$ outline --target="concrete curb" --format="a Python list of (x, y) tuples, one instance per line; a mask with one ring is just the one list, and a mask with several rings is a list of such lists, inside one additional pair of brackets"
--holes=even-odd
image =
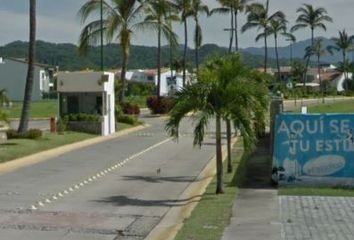
[[(176, 236), (178, 232), (182, 227), (185, 219), (189, 217), (194, 209), (200, 201), (202, 195), (214, 177), (216, 173), (216, 156), (214, 156), (204, 168), (195, 181), (188, 186), (180, 196), (178, 200), (191, 199), (182, 206), (177, 206), (173, 207), (168, 211), (157, 225), (149, 234), (144, 240), (173, 240)], [(223, 161), (225, 161), (227, 157), (227, 149), (224, 145), (223, 150)], [(232, 140), (232, 146), (238, 139), (237, 137)]]
[(101, 136), (89, 139), (74, 143), (51, 149), (36, 153), (31, 155), (16, 159), (0, 164), (0, 175), (10, 172), (14, 171), (20, 168), (36, 164), (50, 159), (69, 152), (74, 150), (90, 146), (96, 144), (111, 140), (127, 134), (141, 130), (148, 127), (150, 125), (142, 125), (136, 127), (130, 128), (116, 133), (109, 136)]
[[(29, 121), (43, 121), (47, 120), (50, 121), (51, 117), (39, 117), (37, 118), (30, 118)], [(7, 120), (12, 121), (20, 121), (20, 118), (10, 118)]]

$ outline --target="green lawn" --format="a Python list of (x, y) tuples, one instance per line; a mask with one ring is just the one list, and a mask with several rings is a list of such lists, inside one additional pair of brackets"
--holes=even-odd
[(278, 192), (279, 195), (283, 195), (304, 196), (337, 196), (354, 197), (354, 189), (346, 188), (336, 188), (320, 187), (316, 188), (312, 187), (279, 187)]
[[(57, 134), (44, 133), (43, 137), (38, 140), (16, 139), (9, 140), (4, 143), (0, 143), (0, 163), (8, 161), (25, 156), (50, 149), (84, 140), (95, 137), (98, 135), (84, 133), (74, 132), (65, 132), (63, 135)], [(136, 127), (131, 125), (123, 123), (118, 123), (118, 132), (129, 128)]]
[(327, 104), (320, 105), (314, 106), (309, 107), (308, 110), (309, 113), (354, 113), (354, 100), (348, 100), (350, 101), (345, 101)]
[[(31, 113), (30, 117), (33, 118), (47, 118), (55, 116), (58, 114), (58, 105), (57, 100), (44, 100), (42, 101), (32, 102), (31, 107)], [(20, 118), (21, 113), (22, 109), (22, 102), (14, 102), (12, 108), (4, 110), (9, 113), (9, 118)]]
[[(243, 153), (241, 140), (236, 143), (233, 153), (233, 160), (234, 172), (229, 174), (225, 173), (225, 194), (217, 195), (215, 194), (216, 184), (216, 179), (214, 178), (210, 185), (207, 188), (200, 201), (190, 216), (185, 222), (182, 228), (178, 233), (175, 240), (219, 240), (223, 233), (224, 229), (229, 223), (231, 216), (233, 203), (237, 189), (235, 182), (236, 178), (238, 181), (237, 172), (243, 172), (242, 169), (244, 165), (242, 160), (241, 162), (241, 156)], [(226, 163), (225, 165), (225, 172), (226, 170)]]
[(0, 163), (4, 162), (25, 156), (64, 145), (80, 141), (98, 136), (90, 134), (83, 133), (71, 132), (67, 132), (61, 135), (59, 134), (53, 134), (45, 133), (41, 139), (37, 140), (17, 139), (9, 140), (4, 143), (0, 143)]

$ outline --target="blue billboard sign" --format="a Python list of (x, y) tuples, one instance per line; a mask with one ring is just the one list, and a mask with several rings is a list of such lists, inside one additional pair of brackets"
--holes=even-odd
[(273, 179), (277, 180), (279, 184), (319, 185), (332, 186), (354, 186), (354, 114), (281, 114), (277, 116), (275, 123), (275, 133), (273, 161)]

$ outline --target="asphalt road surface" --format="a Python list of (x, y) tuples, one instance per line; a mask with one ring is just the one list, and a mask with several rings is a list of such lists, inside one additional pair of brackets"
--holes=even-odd
[(181, 136), (178, 142), (172, 141), (166, 134), (164, 130), (164, 120), (157, 118), (144, 118), (150, 127), (134, 133), (105, 142), (70, 152), (44, 162), (17, 170), (0, 176), (0, 240), (79, 240), (117, 239), (132, 240), (144, 239), (171, 207), (185, 204), (194, 199), (179, 199), (179, 197), (188, 186), (198, 175), (214, 155), (215, 151), (214, 139), (212, 130), (201, 149), (192, 147), (192, 133), (191, 122), (187, 121), (182, 124)]

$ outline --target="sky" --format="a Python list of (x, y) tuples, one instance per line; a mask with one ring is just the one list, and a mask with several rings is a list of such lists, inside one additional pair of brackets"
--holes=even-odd
[[(58, 43), (72, 43), (77, 44), (80, 32), (83, 26), (80, 22), (77, 13), (80, 8), (87, 0), (37, 0), (37, 15), (38, 26), (37, 39)], [(323, 7), (327, 9), (329, 15), (333, 18), (334, 22), (327, 25), (327, 32), (316, 30), (316, 36), (332, 37), (337, 35), (338, 30), (346, 29), (349, 34), (354, 34), (354, 30), (352, 10), (354, 9), (354, 1), (349, 0), (272, 0), (270, 2), (272, 12), (279, 10), (283, 11), (286, 15), (290, 26), (294, 25), (297, 15), (295, 10), (304, 3), (311, 4), (315, 7)], [(28, 16), (29, 0), (0, 0), (0, 46), (16, 40), (28, 41), (28, 22)], [(229, 27), (229, 16), (219, 16), (215, 15), (209, 18), (201, 16), (201, 21), (203, 32), (203, 43), (214, 43), (220, 46), (228, 46), (229, 34), (222, 29)], [(133, 44), (151, 46), (155, 46), (157, 41), (154, 33), (145, 32), (140, 34), (135, 35), (133, 39)], [(254, 40), (256, 31), (250, 31), (240, 36), (240, 48), (253, 47), (261, 47), (262, 43), (256, 43)], [(306, 29), (295, 33), (298, 41), (310, 38), (310, 31)], [(183, 42), (183, 26), (177, 23), (174, 28), (180, 38), (180, 42)], [(201, 0), (211, 8), (218, 7), (216, 0)], [(241, 26), (245, 23), (245, 15), (240, 15), (239, 20)], [(189, 28), (191, 32), (195, 26), (191, 18), (189, 21)], [(192, 32), (189, 33), (190, 38), (189, 45), (193, 46)], [(280, 45), (287, 45), (287, 43), (281, 40)], [(265, 0), (255, 0), (259, 2), (265, 2)]]

